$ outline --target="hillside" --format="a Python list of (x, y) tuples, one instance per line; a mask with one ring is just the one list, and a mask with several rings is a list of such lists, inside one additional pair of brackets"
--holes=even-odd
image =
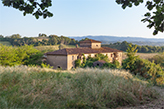
[(102, 41), (103, 44), (107, 44), (111, 43), (120, 42), (127, 41), (127, 42), (139, 45), (145, 45), (160, 46), (164, 46), (164, 39), (152, 38), (148, 38), (134, 37), (124, 37), (110, 36), (89, 36), (75, 37), (71, 37), (70, 35), (70, 38), (74, 38), (75, 40), (79, 40), (87, 38), (97, 40)]

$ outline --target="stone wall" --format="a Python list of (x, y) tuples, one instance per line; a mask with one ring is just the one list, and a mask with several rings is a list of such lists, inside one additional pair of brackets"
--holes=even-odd
[(91, 48), (94, 48), (92, 49), (97, 48), (101, 48), (101, 43), (92, 43)]
[(87, 47), (91, 48), (91, 43), (85, 43), (87, 42), (83, 43), (80, 43), (80, 47)]
[(70, 68), (75, 68), (75, 60), (77, 60), (78, 55), (76, 54), (72, 55), (68, 55), (67, 58), (67, 70), (72, 69)]
[(67, 68), (67, 56), (61, 55), (47, 55), (47, 63), (51, 65), (51, 67), (52, 65), (54, 69), (60, 68), (64, 70), (68, 69)]
[(86, 43), (80, 43), (80, 47), (84, 47), (95, 48), (101, 48), (101, 43), (90, 43), (86, 42), (88, 43), (84, 42)]

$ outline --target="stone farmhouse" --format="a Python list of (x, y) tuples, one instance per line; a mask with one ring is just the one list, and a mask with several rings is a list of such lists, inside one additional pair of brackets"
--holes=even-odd
[(122, 51), (115, 49), (114, 49), (107, 47), (101, 47), (101, 43), (102, 42), (90, 39), (88, 40), (80, 41), (80, 46), (79, 48), (77, 44), (76, 47), (77, 48), (66, 48), (59, 50), (51, 52), (46, 53), (46, 59), (47, 63), (51, 65), (54, 69), (61, 68), (65, 70), (68, 70), (72, 68), (75, 68), (75, 60), (80, 59), (82, 59), (83, 55), (81, 54), (84, 54), (87, 60), (88, 55), (89, 56), (94, 57), (95, 55), (100, 53), (108, 56), (108, 57), (111, 63), (112, 62), (115, 60), (119, 61), (120, 64), (122, 64)]

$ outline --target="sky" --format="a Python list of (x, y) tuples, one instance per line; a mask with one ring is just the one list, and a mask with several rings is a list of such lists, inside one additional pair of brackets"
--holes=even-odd
[(30, 15), (23, 16), (23, 12), (22, 12), (11, 7), (5, 7), (0, 1), (0, 35), (6, 36), (10, 36), (13, 34), (19, 34), (23, 37), (36, 37), (39, 33), (43, 33), (48, 35), (69, 36), (85, 36), (89, 35), (96, 36), (100, 35), (111, 36), (122, 36), (152, 38), (164, 38), (164, 33), (158, 33), (158, 35), (152, 35), (154, 29), (147, 29), (147, 23), (140, 22), (144, 17), (144, 15), (147, 11), (144, 4), (136, 7), (128, 8), (124, 10), (114, 0), (52, 0), (52, 5), (49, 9), (54, 15), (53, 17), (44, 19), (41, 16), (38, 20), (34, 16)]

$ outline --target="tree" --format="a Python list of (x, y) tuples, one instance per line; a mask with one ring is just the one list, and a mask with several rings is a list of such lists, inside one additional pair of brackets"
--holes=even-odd
[[(147, 0), (146, 5), (145, 5), (149, 12), (147, 12), (144, 16), (146, 17), (140, 21), (144, 22), (148, 22), (148, 23), (147, 27), (150, 28), (154, 27), (154, 30), (153, 35), (159, 34), (157, 33), (160, 32), (164, 32), (164, 1), (162, 0)], [(122, 8), (125, 9), (127, 7), (132, 7), (132, 5), (138, 6), (141, 3), (143, 3), (143, 0), (116, 0), (117, 3), (122, 5)]]
[(50, 12), (49, 12), (47, 8), (51, 6), (52, 6), (52, 0), (38, 0), (40, 1), (34, 0), (2, 0), (2, 2), (4, 5), (5, 6), (12, 7), (21, 11), (23, 11), (23, 15), (25, 16), (27, 14), (31, 14), (35, 16), (37, 20), (40, 16), (43, 16), (43, 18), (51, 17), (54, 15)]
[(131, 71), (129, 72), (134, 72), (136, 70), (136, 66), (135, 63), (138, 58), (139, 57), (134, 55), (136, 54), (138, 50), (137, 49), (137, 45), (133, 46), (130, 44), (129, 45), (129, 46), (126, 51), (127, 51), (127, 54), (126, 54), (128, 58), (127, 57), (124, 61), (123, 59), (123, 68), (129, 70)]
[[(52, 6), (52, 0), (18, 0), (2, 0), (2, 2), (4, 5), (5, 6), (12, 7), (21, 11), (23, 11), (24, 17), (27, 14), (31, 14), (35, 16), (37, 20), (40, 16), (43, 16), (43, 18), (51, 17), (54, 15), (50, 12), (49, 12), (47, 8), (51, 6)], [(146, 17), (140, 21), (145, 22), (143, 23), (148, 22), (148, 23), (147, 27), (150, 28), (154, 27), (154, 30), (153, 35), (159, 34), (157, 33), (159, 32), (163, 32), (164, 30), (164, 4), (163, 0), (147, 0), (146, 5), (145, 5), (149, 12), (147, 12), (144, 16)], [(132, 7), (133, 5), (137, 6), (141, 3), (143, 3), (143, 0), (116, 0), (117, 3), (122, 5), (122, 8), (125, 9), (127, 7)]]
[(61, 43), (59, 46), (59, 50), (64, 49), (64, 44)]
[(0, 35), (0, 38), (4, 38), (4, 36), (2, 35)]
[(11, 38), (20, 38), (22, 37), (18, 34), (13, 34), (13, 35), (9, 37)]
[(38, 37), (48, 37), (46, 36), (48, 35), (44, 34), (39, 33)]

